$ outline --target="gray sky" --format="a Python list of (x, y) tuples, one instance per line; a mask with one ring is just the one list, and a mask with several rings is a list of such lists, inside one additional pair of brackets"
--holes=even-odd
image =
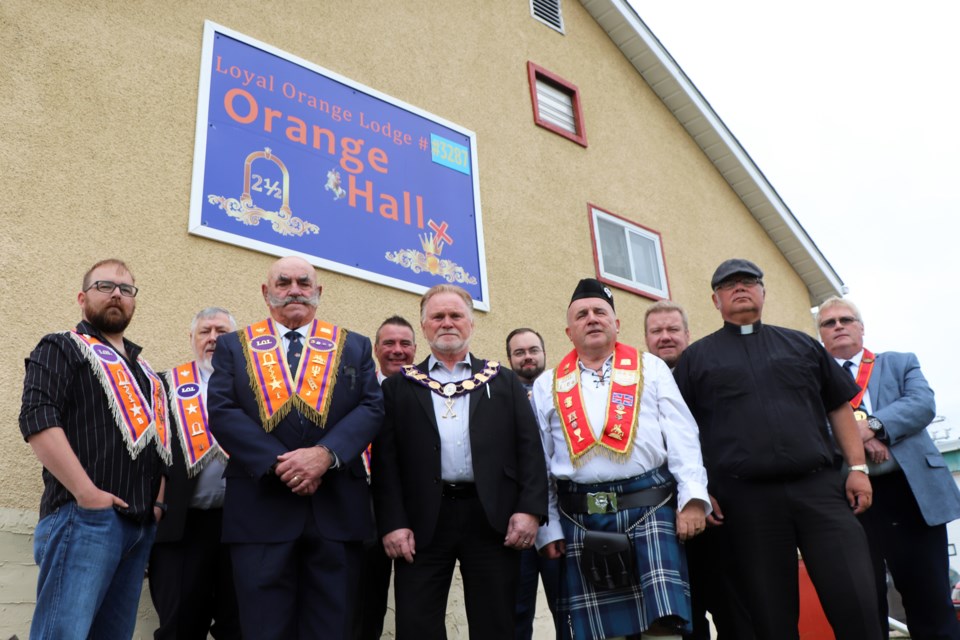
[(706, 1), (632, 0), (633, 6), (758, 165), (849, 288), (848, 297), (860, 306), (865, 322), (865, 345), (873, 351), (915, 351), (937, 398), (937, 413), (948, 418), (960, 436), (960, 365), (955, 331), (960, 317), (957, 233), (960, 229), (960, 82), (960, 41), (955, 30), (960, 21), (960, 4), (938, 0), (918, 0), (912, 3), (814, 0), (798, 4), (752, 0)]

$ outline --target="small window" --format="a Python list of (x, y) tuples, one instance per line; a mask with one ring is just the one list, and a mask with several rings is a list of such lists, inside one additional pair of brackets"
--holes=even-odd
[(586, 147), (587, 143), (579, 94), (576, 86), (531, 62), (528, 62), (528, 72), (534, 115), (534, 119), (536, 124)]
[(670, 297), (661, 238), (659, 233), (589, 204), (590, 223), (598, 279), (611, 285), (654, 299), (669, 299)]
[(561, 33), (564, 33), (563, 22), (561, 8), (561, 0), (530, 0), (531, 14), (533, 17)]

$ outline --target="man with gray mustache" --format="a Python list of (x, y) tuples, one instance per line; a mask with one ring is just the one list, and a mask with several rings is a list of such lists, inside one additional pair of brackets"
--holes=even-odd
[(314, 268), (300, 257), (285, 257), (273, 263), (261, 291), (270, 317), (217, 340), (208, 394), (211, 426), (215, 437), (230, 454), (224, 510), (223, 542), (230, 544), (243, 637), (259, 639), (348, 638), (358, 583), (363, 540), (373, 535), (370, 496), (361, 454), (380, 428), (384, 408), (368, 338), (315, 317), (321, 291)]

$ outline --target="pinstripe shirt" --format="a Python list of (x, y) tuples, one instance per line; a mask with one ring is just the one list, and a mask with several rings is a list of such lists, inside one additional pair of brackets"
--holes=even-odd
[[(96, 486), (119, 497), (129, 504), (129, 509), (116, 508), (121, 514), (139, 522), (150, 522), (153, 517), (153, 505), (157, 495), (164, 466), (154, 447), (148, 445), (134, 460), (127, 449), (117, 423), (112, 415), (106, 393), (74, 340), (61, 332), (45, 336), (25, 361), (26, 371), (19, 424), (25, 439), (48, 428), (59, 427), (63, 429), (70, 445), (88, 475)], [(75, 498), (45, 467), (42, 473), (44, 489), (40, 505), (41, 519)], [(136, 360), (142, 348), (124, 338), (125, 349), (129, 357), (126, 361), (145, 397), (152, 402), (149, 381)], [(111, 346), (102, 335), (88, 323), (82, 322), (76, 326), (79, 332), (99, 338), (105, 345)]]

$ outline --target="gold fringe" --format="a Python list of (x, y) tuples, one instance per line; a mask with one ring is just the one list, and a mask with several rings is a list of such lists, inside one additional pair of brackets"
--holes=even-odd
[[(266, 406), (256, 382), (257, 378), (255, 369), (252, 360), (249, 356), (248, 342), (245, 329), (240, 332), (241, 349), (246, 363), (246, 369), (251, 389), (257, 402), (261, 422), (265, 431), (269, 433), (295, 408), (321, 429), (325, 428), (327, 414), (333, 395), (338, 377), (342, 349), (349, 331), (338, 326), (338, 337), (335, 350), (337, 354), (337, 366), (333, 368), (329, 380), (329, 388), (324, 403), (319, 412), (311, 406), (297, 394), (292, 394), (286, 403), (277, 409), (273, 416), (267, 416)], [(284, 366), (288, 365), (284, 356)]]
[[(641, 401), (644, 388), (643, 363), (643, 352), (637, 349), (637, 383), (634, 390), (636, 408), (626, 448), (623, 452), (616, 451), (598, 437), (594, 436), (595, 444), (578, 456), (574, 455), (572, 442), (569, 434), (563, 424), (562, 411), (556, 385), (558, 369), (554, 368), (554, 379), (552, 385), (554, 408), (560, 418), (560, 427), (568, 448), (568, 455), (573, 466), (578, 469), (599, 454), (617, 464), (625, 464), (630, 460), (638, 426), (642, 406)], [(576, 371), (577, 387), (581, 397), (581, 404), (584, 408), (584, 417), (588, 429), (592, 430), (582, 394), (579, 363), (578, 359)], [(614, 359), (611, 369), (610, 382), (606, 405), (609, 405), (612, 394), (614, 373), (616, 369), (616, 345), (613, 353)], [(608, 416), (609, 410), (603, 415)]]

